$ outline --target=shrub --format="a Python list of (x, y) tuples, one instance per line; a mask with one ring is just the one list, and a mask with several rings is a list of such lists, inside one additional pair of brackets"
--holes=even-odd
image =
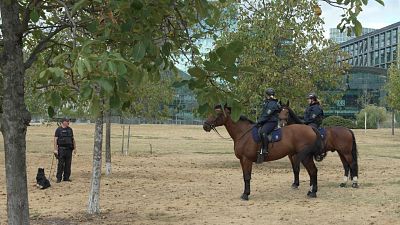
[(338, 116), (329, 116), (323, 120), (322, 127), (327, 127), (340, 126), (345, 127), (351, 129), (355, 127), (355, 126), (352, 120), (343, 118), (344, 117)]
[(375, 129), (379, 128), (380, 124), (385, 121), (387, 117), (387, 113), (385, 108), (376, 106), (374, 105), (368, 105), (363, 109), (356, 115), (358, 127), (363, 129), (364, 125), (365, 117), (365, 112), (367, 115), (367, 128), (370, 129)]

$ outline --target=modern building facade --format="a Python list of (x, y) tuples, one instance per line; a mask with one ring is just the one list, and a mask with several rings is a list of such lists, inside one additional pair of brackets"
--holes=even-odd
[[(356, 38), (356, 36), (353, 32), (350, 37), (349, 35), (348, 37), (347, 32), (342, 33), (339, 29), (335, 28), (330, 28), (329, 33), (330, 40), (331, 40), (339, 44), (350, 40)], [(371, 28), (362, 28), (362, 34), (360, 35), (365, 35), (368, 33), (375, 31), (375, 29)]]
[(336, 106), (332, 106), (327, 112), (328, 115), (332, 115), (351, 116), (358, 112), (365, 104), (374, 104), (380, 106), (385, 106), (384, 101), (385, 94), (384, 87), (387, 75), (387, 71), (391, 64), (399, 58), (399, 42), (400, 22), (398, 22), (347, 41), (340, 44), (341, 49), (349, 54), (338, 61), (349, 63), (352, 67), (349, 72), (345, 77), (345, 94), (342, 99), (338, 102)]

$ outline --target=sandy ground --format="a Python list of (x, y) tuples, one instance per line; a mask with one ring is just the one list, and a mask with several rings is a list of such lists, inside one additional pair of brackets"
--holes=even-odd
[[(72, 124), (77, 141), (78, 153), (73, 160), (71, 182), (55, 183), (54, 171), (55, 165), (54, 161), (51, 181), (53, 186), (43, 191), (35, 187), (35, 178), (38, 167), (44, 166), (48, 177), (52, 163), (52, 138), (56, 126), (29, 126), (27, 141), (27, 156), (29, 200), (31, 224), (49, 225), (58, 224), (350, 224), (354, 225), (391, 224), (400, 224), (400, 138), (399, 129), (394, 137), (389, 129), (371, 130), (355, 130), (359, 151), (359, 189), (348, 188), (339, 188), (338, 184), (342, 179), (342, 167), (337, 153), (329, 153), (323, 162), (317, 163), (319, 171), (319, 189), (317, 199), (310, 199), (306, 197), (309, 179), (304, 167), (300, 173), (301, 183), (299, 190), (294, 190), (290, 187), (293, 177), (290, 164), (287, 158), (254, 166), (252, 180), (252, 191), (249, 202), (240, 200), (240, 196), (243, 191), (243, 181), (240, 165), (233, 153), (233, 141), (218, 137), (215, 133), (205, 133), (200, 126), (147, 125), (132, 125), (129, 152), (127, 156), (121, 155), (122, 133), (121, 125), (114, 124), (112, 128), (112, 174), (108, 176), (102, 175), (100, 202), (102, 213), (96, 216), (86, 214), (92, 167), (93, 125)], [(7, 224), (5, 175), (3, 143), (0, 138), (0, 224)], [(220, 128), (222, 136), (229, 137), (224, 128)]]

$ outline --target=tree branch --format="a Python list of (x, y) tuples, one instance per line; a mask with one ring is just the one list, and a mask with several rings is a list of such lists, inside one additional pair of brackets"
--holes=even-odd
[(33, 63), (37, 58), (37, 55), (45, 49), (46, 49), (47, 45), (48, 42), (57, 34), (64, 29), (68, 27), (69, 26), (60, 26), (52, 32), (49, 33), (47, 37), (43, 38), (37, 45), (32, 52), (29, 57), (24, 64), (25, 69), (26, 69), (30, 68)]
[(339, 8), (346, 10), (348, 9), (340, 5), (336, 2), (334, 2), (330, 0), (321, 0), (323, 1), (330, 5), (334, 7)]
[(30, 14), (32, 10), (32, 6), (34, 3), (34, 7), (38, 6), (43, 1), (39, 0), (30, 0), (25, 9), (24, 10), (23, 15), (22, 24), (20, 32), (23, 33), (28, 29), (28, 26), (30, 18)]

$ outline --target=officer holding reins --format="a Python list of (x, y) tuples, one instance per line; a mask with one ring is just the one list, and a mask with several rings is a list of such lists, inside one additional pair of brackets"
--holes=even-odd
[(279, 111), (281, 107), (278, 101), (275, 97), (275, 92), (273, 88), (267, 88), (265, 94), (265, 99), (263, 103), (262, 110), (257, 123), (256, 127), (261, 127), (260, 131), (262, 144), (262, 148), (260, 152), (257, 157), (257, 163), (263, 163), (264, 159), (268, 152), (268, 143), (267, 138), (268, 134), (272, 132), (278, 125), (278, 119)]
[(56, 129), (54, 137), (54, 153), (58, 160), (57, 175), (56, 173), (57, 183), (63, 181), (67, 181), (71, 182), (70, 175), (71, 175), (71, 171), (72, 153), (76, 154), (76, 144), (75, 142), (72, 128), (69, 127), (69, 119), (63, 117), (61, 126)]
[(312, 126), (318, 129), (322, 122), (324, 115), (323, 110), (318, 99), (316, 94), (314, 93), (310, 93), (307, 98), (308, 100), (309, 105), (306, 109), (304, 115), (304, 124)]

